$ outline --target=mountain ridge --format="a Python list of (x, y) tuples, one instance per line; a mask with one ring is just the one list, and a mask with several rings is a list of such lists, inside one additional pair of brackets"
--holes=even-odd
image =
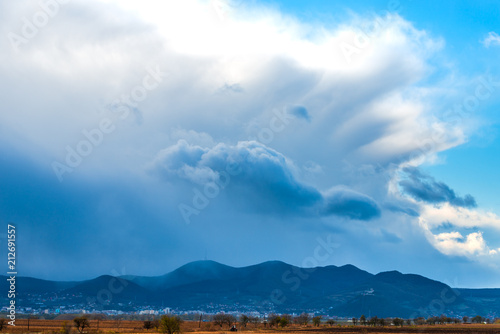
[[(289, 313), (312, 312), (338, 316), (357, 316), (366, 315), (410, 317), (447, 314), (454, 316), (484, 314), (500, 315), (500, 289), (454, 289), (443, 283), (417, 274), (405, 274), (394, 270), (373, 274), (349, 264), (341, 266), (332, 265), (312, 268), (302, 268), (279, 261), (270, 261), (243, 267), (232, 267), (213, 261), (194, 261), (186, 264), (168, 273), (158, 276), (144, 276), (126, 275), (118, 276), (102, 275), (93, 279), (81, 281), (61, 282), (18, 277), (19, 293), (28, 300), (34, 296), (55, 296), (48, 299), (53, 305), (72, 304), (84, 305), (95, 310), (115, 308), (130, 310), (140, 306), (158, 307), (165, 305), (172, 308), (187, 310), (219, 311), (230, 310), (253, 310), (264, 313), (274, 312)], [(7, 280), (3, 279), (0, 288), (6, 289)]]

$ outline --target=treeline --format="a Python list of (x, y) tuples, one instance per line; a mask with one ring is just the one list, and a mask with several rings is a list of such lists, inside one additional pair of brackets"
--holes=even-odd
[[(360, 317), (359, 322), (362, 325), (376, 326), (395, 325), (393, 326), (416, 325), (457, 324), (466, 323), (478, 323), (476, 324), (484, 323), (488, 324), (496, 322), (496, 323), (500, 322), (500, 319), (491, 320), (490, 318), (486, 318), (478, 315), (472, 318), (465, 316), (461, 318), (454, 318), (443, 315), (439, 316), (440, 317), (434, 316), (426, 318), (420, 317), (413, 319), (389, 318), (382, 318), (374, 317), (367, 319), (363, 316)], [(359, 319), (352, 318), (353, 325), (357, 323)]]
[(292, 324), (306, 325), (311, 322), (318, 327), (321, 322), (322, 316), (309, 317), (311, 316), (306, 313), (297, 316), (293, 316), (288, 314), (270, 314), (264, 319), (251, 315), (241, 314), (238, 318), (231, 314), (220, 313), (209, 317), (210, 321), (216, 326), (222, 327), (226, 326), (229, 328), (237, 324), (241, 327), (245, 328), (249, 325), (253, 325), (255, 327), (262, 324), (266, 327), (272, 328), (275, 327), (280, 327), (282, 328)]
[(332, 326), (336, 324), (339, 325), (347, 323), (352, 325), (373, 326), (403, 326), (422, 325), (451, 324), (472, 323), (481, 324), (500, 323), (500, 317), (494, 320), (484, 317), (478, 315), (471, 318), (465, 316), (461, 318), (444, 316), (446, 315), (427, 317), (429, 318), (419, 317), (414, 319), (390, 318), (380, 318), (376, 316), (368, 318), (363, 315), (359, 318), (354, 317), (350, 319), (334, 319), (321, 316), (312, 316), (307, 313), (303, 313), (297, 316), (293, 316), (289, 314), (270, 314), (264, 319), (243, 314), (238, 319), (235, 315), (221, 313), (210, 317), (210, 319), (214, 325), (222, 327), (226, 326), (229, 328), (237, 324), (241, 327), (247, 327), (248, 324), (252, 324), (256, 327), (260, 324), (268, 328), (278, 327), (283, 328), (291, 324), (302, 325), (312, 324), (313, 326), (328, 325)]
[[(368, 318), (363, 315), (358, 318), (341, 319), (322, 316), (311, 316), (308, 312), (293, 316), (288, 314), (270, 314), (265, 318), (255, 316), (248, 314), (242, 314), (237, 317), (231, 314), (221, 313), (213, 315), (192, 313), (177, 316), (184, 321), (195, 321), (211, 322), (216, 326), (222, 327), (226, 326), (230, 327), (234, 324), (244, 327), (248, 325), (256, 326), (262, 324), (266, 327), (284, 327), (291, 324), (305, 325), (312, 324), (316, 326), (323, 324), (333, 325), (347, 322), (354, 325), (377, 326), (393, 325), (397, 326), (412, 325), (434, 325), (438, 324), (483, 323), (500, 323), (500, 318), (494, 319), (477, 315), (473, 317), (464, 316), (460, 318), (454, 317), (450, 317), (443, 315), (439, 316), (432, 316), (427, 318), (421, 317), (411, 319), (393, 318), (379, 318), (376, 316)], [(130, 315), (107, 315), (100, 313), (86, 314), (87, 320), (114, 320), (151, 321), (160, 320), (161, 315), (140, 315), (136, 314)], [(19, 317), (21, 319), (33, 319), (48, 320), (56, 318), (37, 315), (24, 315)], [(67, 320), (72, 321), (79, 314), (67, 314), (56, 317), (60, 320)]]

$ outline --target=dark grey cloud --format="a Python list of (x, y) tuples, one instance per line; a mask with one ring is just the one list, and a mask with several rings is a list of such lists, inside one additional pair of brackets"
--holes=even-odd
[(407, 178), (399, 182), (399, 184), (405, 193), (418, 200), (430, 203), (440, 203), (449, 202), (451, 205), (460, 207), (473, 208), (478, 207), (475, 198), (469, 194), (462, 197), (458, 196), (453, 189), (444, 183), (435, 180), (432, 176), (424, 174), (417, 167), (405, 167), (403, 170)]
[(274, 211), (281, 214), (301, 212), (305, 214), (328, 216), (334, 215), (350, 219), (369, 220), (380, 216), (380, 210), (376, 202), (371, 198), (365, 195), (344, 187), (335, 187), (323, 193), (314, 187), (299, 181), (296, 176), (298, 172), (293, 163), (280, 153), (260, 143), (253, 141), (243, 141), (234, 146), (221, 143), (211, 148), (203, 148), (199, 146), (189, 144), (184, 140), (179, 140), (176, 144), (161, 151), (158, 155), (153, 164), (152, 170), (165, 180), (172, 182), (179, 179), (203, 186), (212, 183), (216, 184), (225, 191), (234, 194), (233, 198), (245, 198), (253, 207), (258, 207), (264, 211)]
[(362, 220), (367, 220), (378, 217), (381, 215), (380, 209), (376, 202), (368, 196), (343, 187), (337, 187), (328, 191), (325, 195), (325, 199), (326, 203), (325, 208), (325, 213), (348, 217), (348, 218)]

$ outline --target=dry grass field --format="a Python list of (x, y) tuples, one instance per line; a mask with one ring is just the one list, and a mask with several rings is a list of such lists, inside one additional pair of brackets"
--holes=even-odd
[[(458, 325), (411, 326), (399, 327), (390, 326), (382, 327), (322, 325), (320, 327), (291, 325), (283, 329), (275, 329), (265, 328), (262, 324), (257, 327), (248, 324), (247, 328), (239, 328), (239, 332), (262, 334), (272, 334), (285, 333), (308, 334), (351, 333), (391, 333), (395, 334), (402, 333), (436, 333), (459, 334), (472, 334), (479, 333), (489, 334), (500, 333), (500, 324), (485, 325), (481, 324), (462, 324)], [(109, 320), (90, 320), (90, 328), (85, 330), (86, 333), (101, 333), (105, 334), (130, 333), (157, 333), (153, 328), (148, 331), (143, 328), (143, 321)], [(31, 319), (28, 332), (28, 320), (16, 320), (16, 327), (6, 326), (1, 333), (59, 333), (65, 322), (69, 325), (73, 325), (72, 320), (42, 320)], [(200, 327), (198, 323), (189, 321), (182, 324), (182, 333), (208, 334), (221, 333), (227, 334), (231, 333), (227, 327), (220, 328), (208, 322), (203, 322)], [(78, 333), (73, 327), (72, 332)]]

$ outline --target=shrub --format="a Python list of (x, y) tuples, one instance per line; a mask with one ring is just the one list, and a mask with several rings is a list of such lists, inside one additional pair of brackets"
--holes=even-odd
[(180, 333), (180, 325), (182, 321), (179, 317), (173, 316), (165, 316), (167, 315), (163, 316), (162, 317), (160, 321), (159, 331), (163, 333), (173, 334), (178, 333)]

